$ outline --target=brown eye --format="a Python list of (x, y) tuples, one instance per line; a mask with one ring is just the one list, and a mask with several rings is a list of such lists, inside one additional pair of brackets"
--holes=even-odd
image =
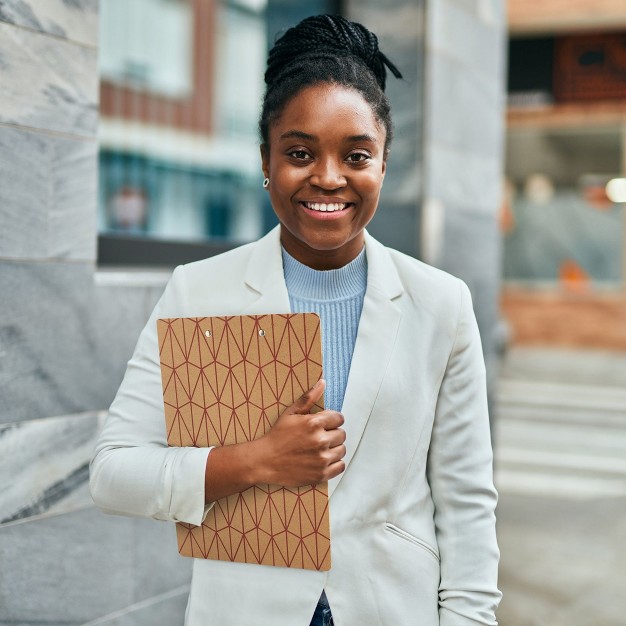
[(348, 157), (348, 161), (352, 162), (353, 163), (361, 163), (366, 161), (370, 159), (370, 155), (369, 155), (365, 153), (358, 152), (356, 153), (351, 153)]
[(296, 159), (301, 160), (306, 160), (312, 157), (305, 151), (303, 150), (296, 150), (291, 152), (290, 151), (289, 155)]

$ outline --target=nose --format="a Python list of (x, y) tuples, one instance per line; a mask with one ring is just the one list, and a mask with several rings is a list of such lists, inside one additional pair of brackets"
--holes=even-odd
[(346, 186), (347, 182), (343, 172), (342, 163), (338, 163), (335, 159), (329, 158), (318, 160), (311, 173), (310, 180), (310, 185), (326, 190), (335, 190)]

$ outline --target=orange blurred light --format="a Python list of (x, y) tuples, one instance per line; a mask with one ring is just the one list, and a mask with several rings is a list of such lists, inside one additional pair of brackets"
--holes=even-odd
[(585, 291), (588, 289), (590, 282), (589, 276), (581, 266), (572, 259), (566, 259), (561, 264), (559, 268), (559, 280), (562, 286), (569, 290), (580, 292)]

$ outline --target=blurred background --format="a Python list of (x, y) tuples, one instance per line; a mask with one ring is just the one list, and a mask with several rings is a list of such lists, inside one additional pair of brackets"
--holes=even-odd
[(313, 13), (340, 13), (373, 29), (406, 79), (389, 83), (396, 132), (380, 208), (369, 230), (383, 242), (464, 278), (472, 292), (487, 364), (499, 505), (502, 603), (498, 619), (503, 626), (618, 626), (626, 621), (626, 4), (619, 0), (343, 0), (0, 0), (0, 533), (0, 624), (182, 625), (192, 563), (176, 554), (174, 526), (149, 520), (109, 517), (94, 509), (87, 489), (88, 460), (139, 333), (174, 267), (256, 239), (277, 223), (261, 184), (257, 128), (266, 53), (280, 31)]

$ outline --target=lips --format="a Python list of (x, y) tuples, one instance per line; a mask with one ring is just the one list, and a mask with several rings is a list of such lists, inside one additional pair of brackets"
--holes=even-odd
[(333, 212), (342, 211), (348, 208), (353, 203), (345, 202), (335, 202), (331, 203), (313, 202), (304, 201), (300, 203), (307, 209), (319, 212), (327, 212), (331, 213)]

